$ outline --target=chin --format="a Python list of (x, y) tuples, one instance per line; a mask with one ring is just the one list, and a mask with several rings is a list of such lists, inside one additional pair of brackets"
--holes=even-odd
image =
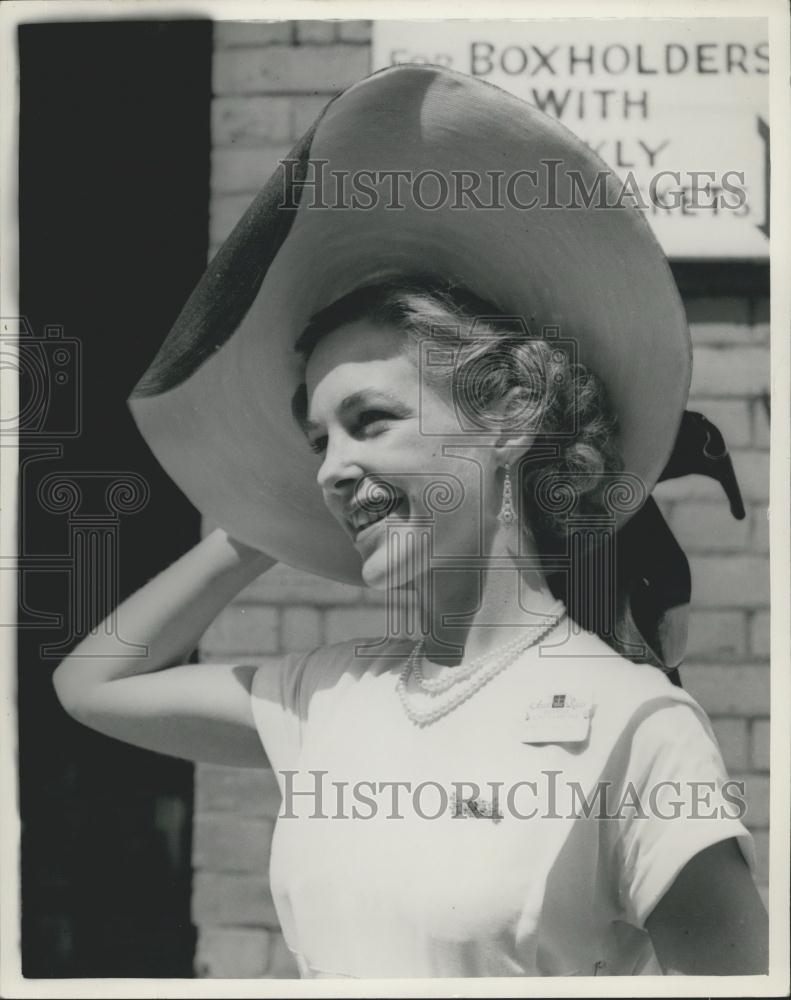
[(361, 577), (368, 588), (375, 590), (385, 592), (392, 590), (400, 590), (413, 582), (414, 566), (409, 567), (405, 560), (399, 560), (396, 564), (388, 555), (385, 546), (376, 548), (363, 562)]
[(388, 567), (386, 558), (382, 557), (377, 554), (365, 561), (362, 570), (362, 579), (369, 589), (386, 592), (403, 583), (403, 573), (396, 573)]

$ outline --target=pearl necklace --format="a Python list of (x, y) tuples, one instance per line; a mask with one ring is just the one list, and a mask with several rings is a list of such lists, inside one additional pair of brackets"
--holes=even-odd
[[(558, 601), (548, 614), (554, 615), (554, 619), (542, 626), (537, 634), (522, 636), (496, 651), (485, 654), (463, 669), (462, 675), (456, 678), (427, 681), (423, 676), (418, 661), (423, 649), (423, 639), (415, 645), (401, 671), (396, 688), (404, 710), (412, 722), (421, 726), (429, 724), (446, 715), (468, 699), (512, 662), (520, 652), (537, 644), (565, 618), (566, 610), (562, 602)], [(412, 706), (407, 688), (409, 680), (414, 674), (423, 689), (434, 696), (471, 678), (471, 683), (459, 690), (439, 706), (421, 711)], [(540, 626), (526, 626), (531, 630)]]
[[(421, 661), (424, 649), (424, 639), (420, 640), (409, 656), (412, 661), (411, 672), (418, 686), (422, 691), (434, 695), (443, 693), (458, 684), (468, 679), (494, 657), (507, 656), (512, 652), (518, 652), (527, 645), (532, 645), (536, 640), (522, 634), (507, 644), (478, 658), (462, 668), (455, 668), (444, 677), (429, 680), (424, 677)], [(563, 609), (561, 605), (555, 607), (549, 612), (555, 616), (555, 620), (549, 624), (556, 624)], [(541, 626), (533, 625), (526, 628), (535, 628)]]

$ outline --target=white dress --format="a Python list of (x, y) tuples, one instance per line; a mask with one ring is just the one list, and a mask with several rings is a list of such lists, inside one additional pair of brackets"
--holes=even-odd
[[(689, 694), (671, 684), (659, 669), (621, 659), (596, 638), (586, 634), (553, 649), (528, 649), (466, 702), (432, 724), (418, 728), (406, 715), (395, 690), (404, 655), (360, 655), (360, 647), (377, 641), (360, 639), (278, 658), (257, 670), (252, 689), (255, 722), (285, 798), (275, 829), (271, 858), (271, 890), (284, 935), (304, 977), (448, 977), (660, 974), (644, 921), (686, 862), (708, 845), (735, 836), (754, 871), (753, 845), (706, 714)], [(591, 709), (573, 743), (561, 725), (552, 743), (553, 707), (576, 703)], [(524, 718), (537, 708), (543, 730)]]

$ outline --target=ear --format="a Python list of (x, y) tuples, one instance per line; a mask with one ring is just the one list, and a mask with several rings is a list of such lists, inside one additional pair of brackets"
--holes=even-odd
[(493, 421), (499, 433), (494, 449), (496, 457), (501, 464), (515, 464), (518, 458), (531, 448), (535, 440), (536, 430), (533, 425), (535, 417), (535, 405), (527, 389), (521, 386), (513, 386), (491, 409)]

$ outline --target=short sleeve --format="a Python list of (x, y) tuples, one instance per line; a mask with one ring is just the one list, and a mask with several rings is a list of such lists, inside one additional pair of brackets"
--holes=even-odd
[(624, 741), (619, 800), (614, 831), (620, 902), (628, 921), (640, 928), (686, 863), (706, 847), (735, 836), (751, 871), (755, 872), (755, 853), (751, 835), (741, 820), (746, 809), (737, 783), (730, 782), (718, 744), (705, 713), (691, 698), (689, 702), (668, 702), (641, 717)]
[(293, 765), (299, 754), (307, 707), (304, 695), (305, 677), (312, 651), (271, 657), (255, 671), (251, 688), (251, 703), (253, 716), (258, 733), (270, 763), (276, 773)]

